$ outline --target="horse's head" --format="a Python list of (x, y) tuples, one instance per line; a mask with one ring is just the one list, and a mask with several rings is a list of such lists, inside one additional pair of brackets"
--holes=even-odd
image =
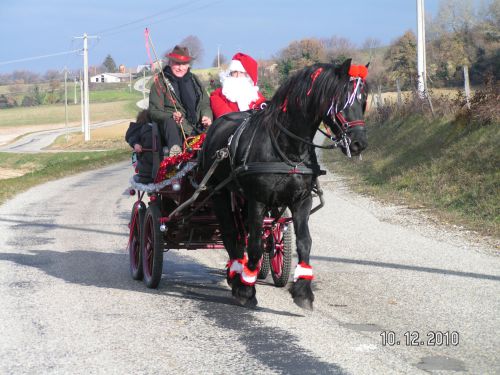
[(369, 63), (365, 66), (361, 65), (351, 65), (351, 61), (348, 60), (338, 68), (341, 75), (348, 75), (347, 81), (343, 95), (346, 99), (334, 101), (324, 121), (339, 141), (339, 145), (343, 153), (349, 156), (351, 155), (355, 156), (360, 154), (368, 145), (364, 117), (367, 106), (368, 94), (368, 87), (366, 82), (367, 70)]

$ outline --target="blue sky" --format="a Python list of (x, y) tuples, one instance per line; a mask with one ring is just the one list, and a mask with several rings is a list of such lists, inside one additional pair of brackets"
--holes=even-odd
[[(82, 65), (82, 57), (76, 53), (22, 62), (4, 64), (9, 61), (63, 52), (81, 48), (82, 42), (73, 38), (86, 32), (90, 35), (99, 35), (100, 39), (89, 42), (89, 65), (100, 65), (109, 53), (117, 63), (132, 67), (148, 61), (143, 33), (145, 27), (149, 27), (155, 46), (159, 53), (164, 52), (188, 35), (196, 35), (201, 41), (206, 52), (198, 67), (209, 67), (216, 54), (219, 45), (222, 53), (228, 58), (238, 51), (246, 52), (256, 58), (269, 58), (294, 40), (311, 37), (324, 38), (335, 36), (344, 37), (359, 45), (369, 37), (378, 39), (384, 44), (388, 44), (408, 29), (416, 30), (416, 0), (359, 0), (355, 1), (319, 0), (256, 0), (252, 1), (226, 0), (149, 0), (145, 1), (115, 0), (0, 0), (0, 74), (17, 70), (29, 70), (42, 73), (49, 69), (61, 70), (65, 67), (78, 70)], [(425, 0), (426, 12), (435, 15), (439, 4), (439, 0)]]

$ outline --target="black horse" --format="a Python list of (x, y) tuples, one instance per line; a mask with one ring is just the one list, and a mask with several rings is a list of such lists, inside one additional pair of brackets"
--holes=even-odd
[[(209, 185), (218, 192), (213, 195), (214, 209), (219, 222), (223, 241), (230, 258), (228, 274), (228, 280), (232, 286), (232, 294), (242, 304), (253, 305), (257, 303), (255, 296), (255, 286), (260, 260), (263, 254), (262, 234), (263, 216), (270, 210), (278, 211), (281, 207), (288, 207), (291, 212), (295, 231), (298, 262), (291, 291), (295, 303), (302, 307), (311, 309), (314, 296), (311, 288), (312, 270), (310, 263), (311, 238), (308, 225), (312, 202), (312, 192), (317, 185), (317, 176), (321, 173), (314, 150), (313, 137), (323, 121), (333, 133), (344, 153), (357, 155), (368, 146), (363, 119), (368, 95), (364, 77), (352, 76), (353, 67), (367, 69), (363, 66), (350, 66), (352, 61), (348, 60), (341, 65), (316, 64), (298, 71), (281, 86), (263, 110), (228, 114), (216, 120), (208, 131), (200, 159), (200, 172), (206, 173), (212, 165), (216, 155), (220, 156), (223, 149), (228, 156), (222, 160), (209, 180)], [(235, 219), (235, 202), (244, 202), (248, 238), (243, 238), (244, 234)], [(247, 246), (248, 260), (243, 258)]]

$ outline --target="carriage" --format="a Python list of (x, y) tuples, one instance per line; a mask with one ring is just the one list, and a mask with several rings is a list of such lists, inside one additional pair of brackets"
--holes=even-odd
[[(145, 185), (132, 181), (132, 192), (137, 192), (137, 199), (132, 209), (129, 240), (130, 268), (133, 279), (143, 279), (148, 288), (156, 288), (161, 279), (163, 262), (163, 252), (170, 249), (225, 249), (228, 253), (227, 280), (236, 301), (245, 306), (257, 305), (255, 284), (258, 278), (265, 278), (270, 270), (276, 286), (282, 287), (287, 284), (291, 272), (292, 246), (294, 241), (298, 259), (290, 292), (296, 305), (311, 310), (314, 298), (311, 284), (314, 277), (310, 259), (312, 242), (308, 224), (310, 215), (323, 206), (322, 192), (317, 177), (324, 173), (319, 166), (315, 152), (316, 148), (340, 148), (346, 156), (359, 155), (367, 146), (364, 117), (368, 95), (366, 82), (367, 66), (351, 65), (350, 59), (339, 65), (316, 64), (299, 71), (279, 87), (265, 109), (254, 112), (235, 112), (220, 117), (209, 128), (207, 132), (186, 140), (182, 154), (164, 159), (159, 166), (154, 183)], [(332, 141), (327, 147), (313, 143), (314, 136), (323, 122), (325, 135)], [(320, 204), (313, 208), (313, 195), (320, 198)], [(148, 208), (143, 200), (146, 194), (149, 198)]]
[[(173, 249), (224, 249), (217, 219), (213, 210), (213, 203), (210, 199), (210, 191), (205, 187), (209, 176), (202, 177), (197, 171), (197, 156), (204, 138), (204, 137), (191, 137), (185, 140), (182, 154), (164, 160), (156, 173), (155, 183), (143, 184), (132, 177), (131, 182), (130, 194), (137, 197), (132, 209), (129, 225), (129, 241), (128, 248), (131, 277), (136, 280), (143, 280), (147, 288), (157, 288), (162, 277), (163, 253)], [(292, 260), (292, 251), (293, 227), (289, 210), (269, 210), (263, 221), (264, 254), (260, 263), (259, 279), (265, 279), (270, 272), (275, 286), (284, 287), (289, 280)], [(234, 215), (241, 235), (246, 237), (248, 232), (245, 217), (245, 199), (235, 193), (233, 197)], [(158, 142), (153, 142), (154, 147), (150, 152), (159, 153)], [(149, 200), (146, 205), (145, 198)]]

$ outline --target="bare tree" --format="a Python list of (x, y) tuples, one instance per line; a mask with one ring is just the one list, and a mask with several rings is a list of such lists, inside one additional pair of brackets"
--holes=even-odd
[(16, 83), (34, 83), (40, 80), (39, 74), (24, 70), (17, 70), (12, 73), (11, 78), (12, 76), (12, 81)]
[(327, 39), (322, 39), (321, 41), (325, 49), (326, 57), (328, 62), (335, 63), (339, 63), (343, 61), (348, 58), (356, 59), (357, 55), (357, 48), (351, 41), (346, 38), (334, 36)]
[(474, 9), (474, 2), (467, 0), (441, 0), (436, 20), (442, 32), (465, 32), (472, 29), (477, 22), (477, 16)]
[(278, 69), (281, 79), (285, 79), (291, 73), (306, 66), (319, 62), (325, 62), (325, 51), (322, 43), (317, 39), (310, 38), (312, 39), (305, 39), (291, 42), (287, 47), (280, 51), (276, 59)]
[(56, 70), (48, 70), (44, 75), (44, 80), (51, 81), (55, 80), (59, 80), (63, 79), (63, 74), (60, 72)]
[(201, 60), (202, 60), (204, 53), (204, 49), (202, 43), (198, 37), (193, 35), (189, 35), (180, 42), (179, 45), (186, 47), (189, 49), (190, 54), (193, 58), (193, 65)]
[(222, 65), (228, 62), (227, 58), (222, 54), (220, 54), (215, 56), (212, 63), (212, 67), (217, 67), (220, 65), (218, 64)]

